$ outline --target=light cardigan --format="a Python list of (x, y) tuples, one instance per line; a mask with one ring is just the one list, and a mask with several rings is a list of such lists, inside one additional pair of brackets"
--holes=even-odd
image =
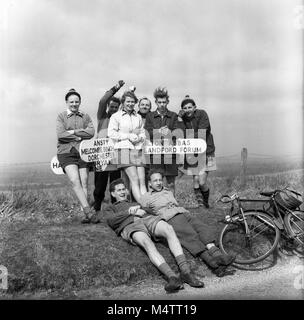
[[(123, 110), (119, 110), (111, 116), (108, 127), (108, 137), (113, 140), (114, 144), (114, 149), (135, 149), (139, 150), (142, 149), (145, 138), (145, 132), (142, 117), (134, 111), (130, 114)], [(143, 138), (143, 140), (134, 145), (129, 139), (131, 133), (136, 134), (139, 138)], [(135, 133), (136, 130), (139, 133)]]

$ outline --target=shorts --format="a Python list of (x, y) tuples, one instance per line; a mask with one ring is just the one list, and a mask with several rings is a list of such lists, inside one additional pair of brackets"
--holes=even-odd
[(155, 228), (159, 221), (164, 220), (164, 219), (159, 216), (146, 216), (148, 217), (141, 218), (126, 226), (120, 234), (123, 239), (129, 242), (134, 245), (136, 245), (137, 244), (133, 241), (132, 236), (134, 232), (143, 232), (145, 233), (151, 238), (155, 241), (159, 241), (159, 238), (155, 236)]
[(144, 150), (130, 149), (119, 149), (117, 150), (116, 151), (116, 156), (114, 160), (113, 159), (113, 163), (117, 163), (117, 169), (124, 168), (132, 166), (140, 167), (144, 167), (146, 164), (145, 157), (143, 151)]
[(78, 166), (80, 168), (88, 168), (90, 167), (89, 163), (86, 162), (81, 159), (79, 153), (75, 147), (72, 147), (69, 153), (57, 154), (57, 157), (60, 164), (65, 174), (65, 167), (69, 165), (74, 164)]

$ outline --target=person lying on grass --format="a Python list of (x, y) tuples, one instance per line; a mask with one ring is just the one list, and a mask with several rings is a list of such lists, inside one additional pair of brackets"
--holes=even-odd
[[(148, 215), (137, 203), (129, 202), (127, 198), (128, 192), (122, 179), (117, 179), (110, 184), (110, 191), (112, 196), (116, 199), (115, 203), (107, 206), (104, 212), (106, 221), (110, 227), (114, 230), (116, 234), (132, 244), (137, 245), (145, 250), (150, 260), (167, 279), (168, 283), (165, 286), (165, 290), (169, 293), (183, 289), (183, 283), (186, 283), (193, 287), (204, 288), (204, 283), (196, 278), (191, 272), (189, 264), (186, 259), (179, 241), (172, 227), (159, 216)], [(172, 270), (163, 257), (156, 248), (152, 240), (157, 241), (161, 238), (166, 238), (170, 251), (174, 256), (180, 270), (180, 277)]]
[(216, 233), (214, 229), (204, 223), (203, 216), (198, 214), (190, 215), (188, 210), (179, 206), (171, 191), (163, 187), (163, 175), (161, 171), (157, 169), (151, 169), (148, 175), (148, 180), (150, 191), (143, 195), (140, 199), (140, 205), (151, 213), (162, 218), (172, 226), (182, 246), (188, 250), (194, 257), (197, 257), (204, 261), (209, 268), (219, 277), (234, 274), (233, 270), (229, 271), (225, 269), (234, 262), (235, 256), (223, 254), (215, 244), (216, 239), (215, 237)]

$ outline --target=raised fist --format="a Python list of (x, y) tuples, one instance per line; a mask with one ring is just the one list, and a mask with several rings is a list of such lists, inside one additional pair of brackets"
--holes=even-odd
[(125, 83), (123, 80), (119, 80), (118, 83), (120, 89)]

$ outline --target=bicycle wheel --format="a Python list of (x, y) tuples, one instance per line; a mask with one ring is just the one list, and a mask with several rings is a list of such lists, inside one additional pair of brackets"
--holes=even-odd
[(236, 255), (235, 264), (252, 264), (261, 261), (271, 254), (275, 249), (278, 243), (280, 236), (280, 230), (275, 225), (271, 216), (264, 212), (247, 210), (244, 214), (248, 229), (248, 233), (246, 233), (246, 227), (243, 219), (237, 216), (232, 216), (232, 222), (226, 225), (222, 230), (220, 236), (219, 243), (221, 250), (227, 254), (231, 254)]
[(290, 235), (302, 246), (304, 246), (304, 212), (299, 210), (300, 211), (294, 211), (289, 213), (285, 215), (284, 220), (285, 224)]

